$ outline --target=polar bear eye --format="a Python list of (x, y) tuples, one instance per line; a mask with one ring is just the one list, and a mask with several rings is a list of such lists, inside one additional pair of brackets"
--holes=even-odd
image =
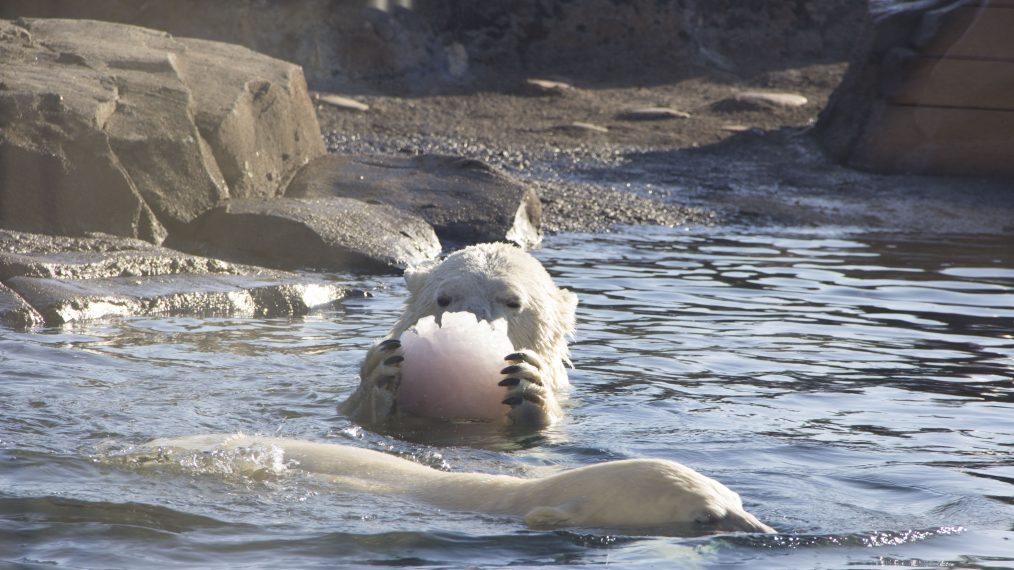
[(448, 307), (451, 302), (451, 301), (450, 297), (441, 295), (437, 299), (437, 304), (441, 307)]
[(696, 517), (695, 523), (702, 525), (714, 525), (718, 522), (720, 517), (716, 513), (710, 512), (705, 512)]
[(517, 300), (509, 300), (505, 302), (505, 304), (508, 308), (517, 310), (521, 308), (521, 302)]

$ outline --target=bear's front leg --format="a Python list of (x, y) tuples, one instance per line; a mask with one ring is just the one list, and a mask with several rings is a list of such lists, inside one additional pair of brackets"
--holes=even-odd
[(508, 389), (503, 403), (511, 407), (506, 417), (515, 425), (538, 427), (549, 425), (561, 415), (560, 408), (555, 396), (545, 385), (543, 375), (548, 369), (544, 361), (535, 352), (523, 350), (507, 355), (504, 360), (510, 364), (499, 372), (505, 377), (497, 384)]
[(401, 364), (404, 358), (401, 352), (401, 342), (397, 339), (387, 339), (376, 344), (368, 351), (360, 371), (361, 382), (354, 394), (342, 405), (341, 410), (353, 420), (362, 423), (375, 424), (383, 421), (397, 413), (397, 396), (401, 381)]

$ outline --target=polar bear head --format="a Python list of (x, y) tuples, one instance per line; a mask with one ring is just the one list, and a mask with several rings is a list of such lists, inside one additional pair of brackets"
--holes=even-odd
[(687, 534), (702, 534), (714, 532), (776, 532), (744, 509), (740, 496), (722, 484), (678, 463), (655, 459), (635, 459), (609, 462), (575, 469), (526, 484), (525, 493), (531, 507), (525, 515), (525, 522), (532, 528), (551, 528), (572, 526), (614, 528), (633, 527), (659, 529), (667, 528)]
[(404, 313), (394, 327), (391, 335), (396, 337), (413, 325), (421, 318), (432, 315), (439, 321), (444, 313), (466, 311), (474, 314), (481, 320), (492, 321), (503, 318), (508, 323), (508, 335), (515, 348), (533, 350), (550, 361), (568, 361), (567, 337), (574, 331), (577, 297), (572, 292), (557, 287), (550, 276), (537, 259), (517, 247), (502, 243), (489, 243), (470, 246), (452, 254), (441, 262), (406, 270), (406, 281), (409, 293)]

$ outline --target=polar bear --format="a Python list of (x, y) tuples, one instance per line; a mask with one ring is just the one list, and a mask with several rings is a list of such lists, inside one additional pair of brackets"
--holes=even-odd
[[(648, 529), (669, 534), (698, 535), (717, 532), (742, 532), (771, 533), (776, 532), (744, 509), (740, 496), (722, 484), (676, 462), (654, 459), (620, 460), (576, 468), (545, 477), (529, 479), (503, 475), (442, 471), (377, 451), (342, 445), (272, 437), (219, 434), (152, 441), (144, 447), (164, 457), (180, 453), (209, 453), (221, 458), (223, 452), (281, 453), (280, 470), (298, 469), (348, 489), (377, 493), (397, 493), (444, 509), (521, 517), (531, 529), (574, 527), (613, 529)], [(181, 458), (183, 464), (194, 464), (192, 457)], [(249, 469), (259, 471), (264, 466), (254, 463)], [(243, 469), (242, 461), (236, 461), (238, 470)]]
[(450, 255), (441, 262), (406, 270), (405, 278), (409, 294), (403, 313), (384, 340), (378, 342), (368, 352), (361, 367), (359, 388), (341, 406), (341, 410), (355, 421), (374, 424), (399, 415), (397, 395), (401, 380), (400, 366), (403, 359), (399, 337), (423, 317), (434, 316), (438, 321), (444, 313), (465, 311), (489, 322), (505, 318), (508, 327), (507, 334), (516, 351), (505, 356), (500, 384), (504, 389), (504, 402), (509, 408), (504, 418), (505, 423), (536, 427), (549, 425), (561, 416), (560, 400), (569, 384), (565, 366), (570, 365), (568, 341), (575, 328), (576, 294), (558, 287), (538, 260), (515, 246), (503, 243), (489, 243), (470, 246)]

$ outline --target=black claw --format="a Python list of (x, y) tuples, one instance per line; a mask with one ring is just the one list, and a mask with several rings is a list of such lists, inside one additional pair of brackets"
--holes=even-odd
[(515, 396), (511, 396), (513, 397), (509, 397), (502, 401), (502, 405), (503, 404), (513, 407), (522, 404), (522, 398)]
[(523, 394), (523, 398), (537, 405), (542, 406), (544, 405), (544, 399), (534, 393), (526, 392)]
[(522, 370), (521, 366), (517, 365), (513, 365), (503, 368), (500, 372), (500, 374), (513, 374), (521, 371)]
[(401, 343), (399, 339), (388, 339), (379, 343), (379, 349), (386, 351), (393, 350), (401, 347)]
[(525, 362), (533, 366), (534, 367), (538, 367), (535, 361), (527, 353), (523, 352), (517, 352), (507, 355), (504, 359), (505, 361), (516, 362), (516, 363)]
[(509, 386), (517, 386), (520, 382), (520, 378), (515, 377), (511, 377), (500, 381), (497, 385), (506, 387)]
[(404, 360), (404, 356), (400, 355), (394, 355), (385, 359), (382, 363), (386, 366), (394, 365), (400, 363)]

